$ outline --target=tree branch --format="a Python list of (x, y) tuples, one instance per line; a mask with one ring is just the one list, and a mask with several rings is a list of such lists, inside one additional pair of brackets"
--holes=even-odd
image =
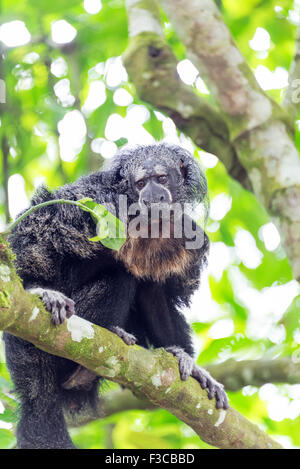
[(160, 0), (186, 50), (188, 56), (199, 70), (219, 107), (229, 128), (232, 141), (248, 131), (266, 123), (275, 112), (282, 116), (284, 115), (278, 104), (270, 99), (259, 86), (250, 68), (238, 49), (228, 28), (225, 24), (218, 8), (213, 0)]
[(300, 383), (300, 362), (289, 357), (283, 357), (275, 359), (246, 360), (238, 361), (231, 359), (221, 363), (209, 365), (206, 368), (213, 377), (224, 385), (227, 390), (236, 391), (247, 385), (261, 386), (267, 383), (283, 383), (296, 384)]
[[(259, 360), (244, 360), (238, 361), (231, 359), (221, 363), (208, 365), (204, 368), (218, 381), (224, 384), (225, 388), (230, 391), (237, 391), (248, 385), (257, 386), (261, 386), (267, 383), (279, 383), (300, 384), (300, 364), (298, 360), (294, 360), (289, 357), (283, 357), (283, 358)], [(119, 412), (136, 409), (147, 410), (157, 409), (157, 406), (144, 399), (138, 399), (128, 389), (109, 392), (100, 397), (96, 410), (87, 404), (79, 413), (75, 414), (66, 410), (65, 415), (69, 426), (78, 426), (83, 425), (91, 421), (106, 417)]]
[(177, 359), (163, 349), (147, 350), (137, 346), (127, 346), (118, 336), (79, 317), (73, 316), (59, 326), (53, 326), (49, 315), (38, 298), (25, 291), (20, 280), (17, 276), (12, 263), (12, 255), (6, 243), (0, 239), (0, 329), (27, 340), (46, 352), (66, 358), (76, 362), (105, 378), (121, 384), (146, 398), (152, 403), (168, 410), (192, 428), (207, 443), (220, 448), (280, 448), (280, 445), (233, 409), (223, 410), (216, 410), (214, 400), (210, 401), (206, 393), (192, 377), (184, 382), (180, 379)]
[(123, 61), (131, 80), (134, 84), (139, 97), (172, 118), (178, 128), (191, 137), (198, 146), (209, 152), (217, 154), (227, 168), (228, 172), (238, 179), (245, 187), (249, 187), (249, 182), (244, 169), (238, 161), (235, 150), (229, 140), (228, 130), (221, 115), (207, 100), (196, 94), (192, 88), (184, 84), (180, 79), (177, 72), (177, 66), (178, 62), (171, 48), (166, 42), (164, 38), (157, 2), (152, 0), (142, 0), (134, 2), (127, 0), (126, 4), (128, 13), (130, 42), (128, 47), (123, 56)]
[(64, 409), (64, 413), (66, 420), (68, 426), (73, 427), (84, 425), (92, 421), (104, 418), (119, 412), (131, 410), (150, 410), (158, 408), (148, 400), (140, 398), (140, 399), (133, 395), (131, 391), (127, 389), (120, 389), (106, 393), (99, 397), (96, 408), (92, 407), (88, 402), (76, 414), (70, 409)]
[(284, 96), (283, 105), (287, 111), (291, 119), (294, 121), (297, 117), (300, 107), (299, 89), (300, 85), (300, 24), (297, 29), (296, 39), (295, 46), (295, 51), (293, 61), (292, 61), (289, 73), (289, 83)]
[[(240, 179), (240, 167), (244, 167), (251, 182), (253, 192), (267, 210), (280, 231), (282, 242), (291, 263), (296, 279), (300, 280), (300, 161), (298, 152), (294, 144), (290, 120), (284, 110), (261, 90), (252, 72), (237, 48), (213, 0), (160, 0), (187, 50), (187, 54), (200, 71), (220, 109), (220, 114), (226, 123), (229, 130), (230, 146), (224, 138), (225, 147), (230, 149), (231, 160), (226, 165), (226, 156), (215, 146), (214, 152), (224, 161), (227, 168), (237, 165), (237, 172), (230, 171), (231, 175), (240, 180), (247, 180), (244, 175)], [(161, 68), (150, 64), (152, 60), (146, 52), (145, 45), (139, 46), (146, 38), (149, 44), (150, 34), (154, 42), (159, 38), (160, 44), (165, 47), (161, 35), (144, 28), (147, 33), (139, 30), (131, 32), (131, 44), (125, 55), (125, 64), (140, 96), (155, 106), (164, 103), (167, 109), (176, 109), (178, 115), (178, 96), (183, 95), (183, 87), (174, 81), (174, 65), (169, 66), (162, 55), (161, 61), (165, 65), (163, 78), (160, 77)], [(189, 104), (182, 117), (191, 119), (193, 130), (187, 124), (185, 130), (204, 150), (209, 148), (202, 144), (197, 132), (200, 126), (199, 116), (195, 121), (194, 108)], [(141, 16), (144, 11), (147, 19), (153, 2), (127, 0), (129, 19), (139, 7)], [(217, 128), (214, 110), (213, 119), (204, 121), (211, 123), (208, 141), (212, 139), (212, 130)], [(149, 64), (151, 83), (143, 81), (147, 72), (146, 60)], [(168, 87), (175, 99), (170, 101)], [(194, 92), (193, 100), (197, 103), (197, 96)], [(169, 99), (168, 103), (163, 102), (166, 95)], [(154, 92), (153, 86), (156, 81), (157, 90)], [(141, 66), (141, 76), (137, 69)], [(181, 128), (177, 118), (176, 124)], [(238, 156), (239, 164), (234, 156)]]

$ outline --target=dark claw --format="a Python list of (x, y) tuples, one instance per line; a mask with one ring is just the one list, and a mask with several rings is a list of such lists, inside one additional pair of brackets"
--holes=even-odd
[(216, 390), (216, 405), (217, 409), (225, 409), (225, 410), (229, 408), (229, 405), (227, 396), (223, 388), (218, 387)]
[(208, 398), (211, 399), (216, 398), (216, 408), (219, 409), (223, 408), (225, 410), (229, 408), (228, 399), (226, 393), (224, 390), (223, 385), (214, 380), (206, 370), (201, 368), (195, 364), (192, 358), (184, 350), (179, 347), (174, 346), (166, 347), (166, 351), (171, 353), (178, 358), (179, 362), (179, 367), (180, 375), (182, 380), (186, 380), (190, 376), (196, 379), (200, 384), (201, 388), (207, 390)]
[(199, 381), (202, 387), (202, 383), (206, 382), (205, 388), (208, 394), (208, 398), (211, 399), (216, 398), (216, 409), (221, 409), (222, 408), (226, 410), (229, 406), (227, 396), (225, 391), (223, 385), (214, 380), (206, 370), (201, 368), (196, 365), (194, 365), (192, 376)]
[(134, 335), (127, 332), (123, 329), (122, 328), (117, 326), (114, 326), (110, 328), (111, 331), (115, 333), (128, 345), (133, 345), (136, 343), (137, 339)]

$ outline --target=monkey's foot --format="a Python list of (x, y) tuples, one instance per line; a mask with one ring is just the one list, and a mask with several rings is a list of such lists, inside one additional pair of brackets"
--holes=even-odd
[(43, 302), (47, 310), (51, 313), (51, 317), (54, 324), (58, 325), (64, 322), (68, 318), (75, 314), (75, 302), (60, 292), (54, 290), (39, 288), (33, 288), (28, 291), (39, 296)]
[(97, 377), (97, 375), (96, 374), (80, 365), (79, 365), (66, 381), (62, 383), (62, 387), (67, 390), (75, 388), (82, 388), (88, 391), (90, 389), (91, 389), (93, 383)]
[(216, 409), (228, 409), (229, 405), (227, 396), (225, 391), (223, 385), (214, 380), (211, 376), (205, 369), (201, 368), (195, 364), (192, 357), (185, 352), (182, 348), (174, 346), (166, 347), (166, 351), (170, 352), (178, 359), (179, 363), (179, 369), (180, 375), (182, 380), (186, 381), (190, 375), (197, 380), (201, 384), (202, 389), (206, 389), (209, 399), (213, 399), (215, 396), (216, 402)]
[(116, 334), (128, 345), (133, 345), (136, 343), (137, 339), (134, 335), (127, 332), (123, 329), (122, 328), (117, 326), (114, 326), (109, 328), (109, 330), (110, 330)]

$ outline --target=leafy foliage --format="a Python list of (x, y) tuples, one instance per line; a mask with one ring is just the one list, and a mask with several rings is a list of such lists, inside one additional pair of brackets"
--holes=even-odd
[[(199, 363), (206, 364), (232, 357), (240, 359), (293, 355), (299, 348), (299, 300), (292, 301), (300, 289), (293, 280), (290, 266), (280, 245), (269, 246), (266, 227), (270, 227), (270, 219), (257, 200), (228, 176), (221, 162), (204, 153), (174, 127), (172, 121), (140, 101), (119, 59), (128, 44), (127, 19), (123, 0), (102, 0), (102, 9), (94, 15), (86, 13), (82, 0), (21, 1), (1, 0), (1, 23), (17, 20), (23, 21), (31, 35), (30, 43), (14, 47), (5, 47), (0, 73), (6, 84), (7, 96), (6, 105), (0, 104), (0, 141), (7, 141), (9, 150), (6, 154), (3, 144), (0, 162), (0, 220), (5, 224), (8, 203), (5, 194), (15, 179), (15, 185), (9, 190), (11, 215), (24, 207), (25, 192), (30, 197), (38, 184), (45, 181), (52, 188), (73, 181), (83, 174), (101, 167), (104, 159), (125, 143), (134, 143), (134, 136), (145, 142), (167, 138), (177, 141), (191, 149), (206, 169), (211, 203), (211, 216), (206, 227), (213, 247), (207, 278), (203, 280), (201, 292), (195, 296), (190, 319), (193, 324)], [(294, 52), (296, 11), (292, 0), (247, 0), (242, 2), (223, 0), (221, 4), (222, 13), (241, 51), (252, 68), (272, 72), (271, 77), (279, 66), (281, 74), (287, 73)], [(166, 411), (132, 411), (112, 416), (71, 431), (75, 444), (85, 448), (208, 448), (191, 430)], [(300, 447), (299, 434), (300, 424), (299, 385), (279, 385), (269, 388), (265, 385), (260, 389), (250, 386), (230, 395), (231, 404), (249, 419), (262, 425), (271, 434), (287, 445)], [(15, 446), (14, 432), (17, 406), (2, 353), (0, 367), (0, 448), (11, 448)], [(66, 20), (77, 32), (74, 41), (62, 44), (55, 43), (51, 37), (51, 25), (62, 19)], [(104, 243), (109, 239), (115, 221), (102, 209), (97, 209), (91, 200), (80, 201), (95, 211), (98, 217), (106, 217), (106, 229), (101, 226), (97, 239)], [(166, 36), (179, 61), (186, 59), (185, 50), (163, 13)], [(249, 45), (258, 28), (262, 28), (270, 35), (270, 46), (264, 51), (253, 50)], [(72, 112), (72, 117), (81, 115), (81, 140), (76, 129), (70, 130), (63, 127)], [(284, 88), (273, 88), (271, 83), (268, 93), (279, 102)], [(296, 127), (296, 143), (300, 149), (299, 131)], [(197, 92), (203, 93), (196, 81), (192, 85)], [(285, 414), (275, 411), (276, 406), (285, 408)], [(69, 143), (66, 151), (64, 140), (67, 133)], [(119, 225), (121, 240), (126, 236)], [(96, 89), (89, 103), (90, 91)]]

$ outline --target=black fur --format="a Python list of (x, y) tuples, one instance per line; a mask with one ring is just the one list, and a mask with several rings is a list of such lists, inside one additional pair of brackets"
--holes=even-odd
[[(54, 290), (61, 293), (74, 301), (76, 314), (104, 327), (132, 334), (141, 346), (169, 347), (176, 346), (192, 356), (193, 352), (189, 328), (180, 310), (181, 305), (188, 305), (191, 295), (198, 287), (201, 268), (205, 264), (208, 245), (208, 240), (205, 234), (203, 246), (192, 253), (192, 261), (181, 274), (168, 273), (162, 281), (155, 281), (150, 277), (135, 277), (116, 254), (101, 244), (88, 241), (95, 234), (95, 225), (89, 214), (72, 205), (53, 205), (40, 209), (23, 220), (16, 228), (9, 239), (16, 256), (16, 266), (26, 289), (39, 288)], [(74, 448), (73, 444), (68, 434), (62, 412), (64, 404), (75, 411), (86, 401), (95, 402), (99, 378), (91, 381), (90, 385), (67, 390), (63, 385), (79, 366), (71, 361), (50, 355), (36, 348), (31, 344), (9, 334), (5, 334), (7, 364), (21, 403), (20, 417), (17, 433), (19, 448)], [(176, 185), (171, 190), (175, 201), (200, 203), (206, 195), (206, 181), (196, 162), (189, 153), (178, 146), (160, 144), (121, 150), (108, 170), (82, 177), (74, 183), (63, 187), (53, 193), (43, 188), (32, 198), (32, 206), (47, 200), (61, 198), (76, 200), (89, 197), (100, 203), (109, 202), (117, 205), (117, 195), (127, 194), (129, 203), (138, 201), (138, 195), (131, 178), (145, 161), (159, 162), (176, 175)], [(167, 255), (172, 257), (172, 249)], [(165, 262), (162, 256), (161, 265)]]

